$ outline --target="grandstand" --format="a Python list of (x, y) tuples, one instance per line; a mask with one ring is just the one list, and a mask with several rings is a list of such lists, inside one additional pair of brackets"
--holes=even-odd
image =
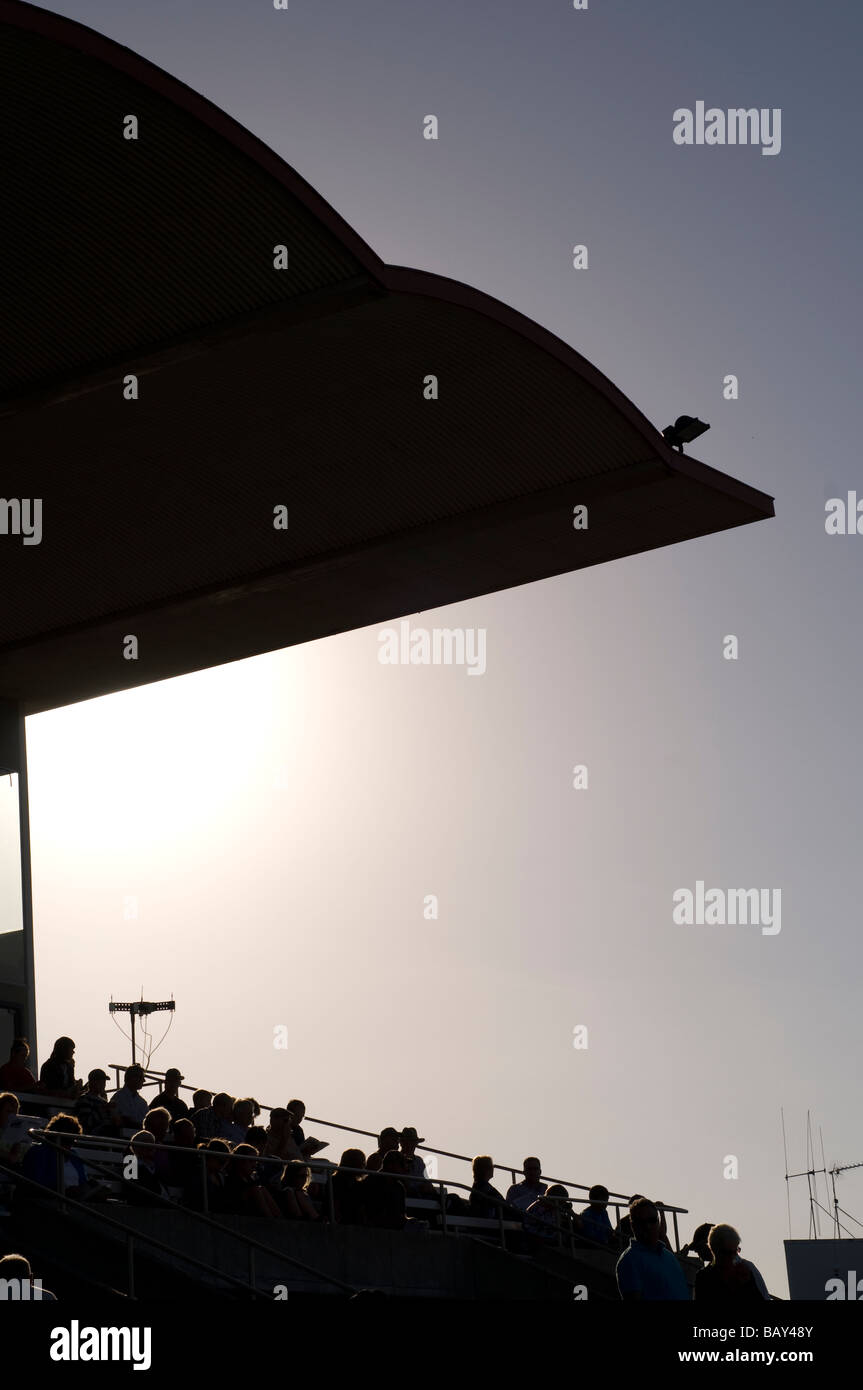
[[(575, 350), (504, 304), (470, 287), (415, 269), (387, 265), (293, 169), (208, 101), (147, 61), (80, 25), (14, 0), (0, 0), (0, 103), (13, 154), (7, 172), (0, 414), (6, 496), (0, 500), (0, 769), (18, 779), (22, 926), (0, 936), (0, 1050), (24, 1033), (38, 1074), (25, 721), (30, 714), (512, 587), (771, 517), (770, 497), (672, 448), (623, 393)], [(575, 1286), (612, 1298), (614, 1254), (561, 1225), (549, 1243), (523, 1243), (517, 1221), (470, 1215), (453, 1202), (459, 1183), (438, 1184), (435, 1197), (406, 1197), (412, 1234), (333, 1221), (332, 1170), (318, 1162), (317, 1224), (207, 1211), (193, 1211), (170, 1193), (154, 1208), (126, 1203), (121, 1172), (128, 1136), (73, 1141), (102, 1186), (98, 1203), (66, 1196), (62, 1163), (56, 1192), (15, 1171), (4, 1177), (3, 1244), (25, 1244), (60, 1292), (90, 1289), (109, 1297), (278, 1297), (273, 1291), (348, 1294), (368, 1287), (420, 1296), (570, 1298)], [(56, 1144), (44, 1127), (56, 1105), (24, 1090), (18, 1098), (40, 1145)], [(20, 527), (24, 501), (38, 498), (43, 512), (39, 542), (26, 545)], [(63, 226), (62, 254), (49, 255), (34, 228)], [(574, 529), (573, 510), (587, 506), (590, 525)]]

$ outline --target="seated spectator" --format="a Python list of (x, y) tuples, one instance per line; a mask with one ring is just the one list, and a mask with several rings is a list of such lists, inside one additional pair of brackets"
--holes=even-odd
[[(164, 1106), (148, 1109), (144, 1121), (144, 1130), (153, 1136), (154, 1143), (158, 1146), (172, 1143), (170, 1113)], [(161, 1181), (166, 1184), (170, 1181), (171, 1163), (171, 1155), (166, 1149), (157, 1147), (153, 1150), (152, 1161)]]
[(429, 1181), (423, 1159), (416, 1152), (417, 1146), (426, 1140), (419, 1137), (416, 1128), (406, 1127), (401, 1131), (400, 1144), (405, 1163), (405, 1171), (408, 1180), (404, 1183), (408, 1197), (429, 1199), (437, 1196), (437, 1188)]
[(713, 1258), (708, 1241), (710, 1231), (714, 1223), (706, 1222), (698, 1226), (695, 1231), (691, 1242), (685, 1245), (680, 1252), (682, 1256), (694, 1255), (705, 1265), (711, 1264)]
[(318, 1221), (320, 1218), (306, 1190), (311, 1178), (311, 1171), (303, 1161), (293, 1161), (285, 1164), (282, 1186), (277, 1198), (280, 1207), (285, 1217), (294, 1220)]
[(616, 1245), (616, 1239), (607, 1210), (609, 1195), (608, 1189), (599, 1183), (589, 1189), (589, 1205), (579, 1215), (578, 1227), (580, 1234), (592, 1241), (601, 1245)]
[(213, 1137), (230, 1141), (233, 1130), (232, 1113), (233, 1115), (234, 1098), (227, 1093), (222, 1092), (215, 1095), (212, 1105), (196, 1111), (192, 1116), (198, 1141), (206, 1141)]
[(192, 1097), (190, 1118), (193, 1118), (195, 1113), (199, 1110), (210, 1108), (214, 1093), (201, 1089), (193, 1091)]
[(369, 1172), (362, 1182), (362, 1198), (366, 1225), (382, 1229), (403, 1230), (406, 1225), (406, 1197), (404, 1183), (399, 1179), (405, 1172), (405, 1158), (396, 1147), (385, 1152), (381, 1170)]
[[(11, 1253), (0, 1258), (0, 1299), (17, 1298), (11, 1281), (18, 1281), (18, 1299), (25, 1301), (58, 1301), (52, 1292), (41, 1287), (41, 1282), (33, 1280), (31, 1267), (29, 1261), (23, 1255)], [(30, 1286), (25, 1289), (25, 1284)]]
[(124, 1075), (124, 1085), (115, 1091), (109, 1103), (112, 1112), (120, 1117), (120, 1127), (138, 1131), (143, 1126), (148, 1107), (145, 1098), (139, 1094), (145, 1082), (144, 1070), (135, 1063), (126, 1069)]
[(364, 1170), (366, 1163), (365, 1156), (360, 1149), (347, 1149), (342, 1154), (339, 1167), (333, 1175), (332, 1182), (335, 1216), (337, 1222), (350, 1225), (363, 1225), (365, 1220), (363, 1191), (365, 1179), (362, 1172), (350, 1172), (346, 1169)]
[(84, 1082), (76, 1079), (74, 1073), (74, 1063), (75, 1043), (71, 1038), (62, 1037), (56, 1040), (49, 1059), (44, 1063), (40, 1071), (39, 1089), (50, 1097), (68, 1100), (75, 1100), (83, 1093)]
[(248, 1128), (245, 1142), (253, 1145), (257, 1153), (262, 1154), (269, 1133), (265, 1127), (254, 1124)]
[(280, 1219), (282, 1214), (274, 1198), (261, 1181), (257, 1171), (258, 1153), (251, 1145), (239, 1144), (233, 1150), (229, 1163), (225, 1188), (225, 1202), (224, 1211), (231, 1214), (264, 1216)]
[(553, 1184), (547, 1188), (545, 1194), (532, 1203), (524, 1214), (524, 1227), (527, 1232), (544, 1240), (557, 1241), (560, 1235), (567, 1235), (575, 1229), (568, 1191), (562, 1184)]
[(293, 1138), (300, 1151), (303, 1158), (309, 1159), (326, 1147), (326, 1142), (318, 1139), (306, 1136), (302, 1127), (306, 1111), (305, 1103), (298, 1099), (293, 1099), (288, 1102), (287, 1111), (294, 1116)]
[(21, 1166), (23, 1176), (53, 1191), (60, 1191), (61, 1173), (64, 1191), (73, 1199), (86, 1199), (93, 1189), (83, 1163), (74, 1150), (75, 1137), (83, 1133), (80, 1122), (72, 1115), (61, 1113), (52, 1117), (45, 1126), (46, 1139), (33, 1144), (25, 1156)]
[(690, 1301), (690, 1290), (680, 1262), (660, 1238), (660, 1213), (656, 1204), (642, 1197), (630, 1206), (630, 1219), (633, 1235), (628, 1247), (619, 1257), (615, 1268), (619, 1293), (623, 1301)]
[(199, 1161), (194, 1158), (196, 1143), (195, 1130), (191, 1120), (187, 1117), (176, 1120), (174, 1126), (172, 1149), (167, 1155), (169, 1161), (167, 1186), (185, 1188), (199, 1168)]
[(0, 1090), (7, 1090), (25, 1093), (35, 1093), (38, 1089), (39, 1083), (27, 1064), (30, 1053), (29, 1043), (26, 1038), (21, 1037), (14, 1039), (10, 1049), (9, 1060), (0, 1067)]
[(385, 1157), (389, 1153), (398, 1150), (401, 1140), (401, 1133), (393, 1127), (386, 1127), (379, 1133), (378, 1149), (367, 1157), (366, 1166), (370, 1172), (380, 1171)]
[(497, 1219), (500, 1214), (506, 1220), (522, 1221), (525, 1214), (517, 1208), (508, 1204), (502, 1195), (490, 1184), (495, 1170), (493, 1159), (486, 1154), (475, 1157), (472, 1164), (473, 1182), (469, 1199), (471, 1214), (476, 1218)]
[[(224, 1212), (226, 1201), (226, 1173), (231, 1151), (227, 1140), (215, 1137), (197, 1144), (197, 1153), (205, 1152), (204, 1166), (206, 1175), (207, 1214), (217, 1214)], [(189, 1170), (189, 1179), (182, 1198), (183, 1204), (195, 1211), (204, 1212), (203, 1179), (201, 1171), (201, 1159), (195, 1161), (195, 1171)]]
[(156, 1154), (155, 1148), (156, 1140), (149, 1130), (141, 1130), (130, 1140), (130, 1151), (135, 1160), (134, 1176), (125, 1177), (126, 1165), (124, 1165), (124, 1179), (121, 1193), (131, 1205), (142, 1206), (165, 1207), (166, 1189), (157, 1170), (155, 1162)]
[(164, 1089), (150, 1102), (149, 1109), (160, 1107), (167, 1109), (173, 1122), (189, 1115), (189, 1108), (185, 1101), (179, 1097), (179, 1086), (184, 1078), (178, 1068), (169, 1068), (165, 1074), (164, 1083)]
[(0, 1097), (0, 1164), (7, 1166), (17, 1166), (20, 1162), (22, 1156), (20, 1139), (14, 1143), (4, 1140), (4, 1131), (9, 1121), (19, 1114), (20, 1104), (17, 1096), (11, 1092), (1, 1092)]
[(254, 1114), (256, 1102), (251, 1098), (235, 1100), (232, 1108), (231, 1123), (231, 1135), (227, 1136), (234, 1145), (246, 1143), (248, 1132), (254, 1121)]
[(710, 1229), (708, 1243), (713, 1262), (696, 1272), (694, 1296), (696, 1301), (729, 1304), (758, 1304), (770, 1298), (761, 1275), (754, 1264), (739, 1257), (740, 1235), (731, 1225), (719, 1224)]
[(523, 1168), (524, 1180), (510, 1186), (506, 1195), (506, 1202), (524, 1213), (533, 1203), (546, 1194), (547, 1189), (546, 1184), (541, 1181), (541, 1164), (539, 1159), (535, 1157), (529, 1157), (524, 1160)]
[(81, 1124), (84, 1133), (91, 1135), (116, 1135), (122, 1124), (122, 1118), (118, 1111), (112, 1111), (106, 1093), (107, 1072), (97, 1068), (88, 1073), (87, 1091), (75, 1102), (74, 1112)]
[(263, 1151), (265, 1157), (279, 1159), (283, 1161), (303, 1161), (303, 1156), (294, 1138), (295, 1118), (293, 1113), (278, 1106), (270, 1112), (270, 1122)]

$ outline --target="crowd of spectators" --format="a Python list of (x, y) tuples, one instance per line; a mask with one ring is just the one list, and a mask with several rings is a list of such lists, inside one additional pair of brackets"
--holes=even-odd
[[(334, 1222), (389, 1230), (424, 1231), (440, 1217), (440, 1200), (451, 1217), (506, 1225), (512, 1250), (530, 1254), (562, 1245), (616, 1253), (616, 1280), (622, 1300), (756, 1301), (770, 1298), (757, 1267), (740, 1257), (740, 1235), (730, 1225), (703, 1223), (679, 1255), (671, 1248), (663, 1204), (635, 1193), (615, 1226), (609, 1217), (610, 1193), (601, 1183), (589, 1188), (587, 1205), (578, 1212), (565, 1185), (543, 1183), (541, 1161), (533, 1155), (524, 1160), (522, 1177), (503, 1194), (494, 1186), (495, 1164), (490, 1154), (477, 1155), (472, 1164), (472, 1184), (467, 1200), (434, 1184), (417, 1149), (426, 1142), (414, 1127), (385, 1127), (368, 1157), (359, 1147), (345, 1149), (338, 1164), (310, 1161), (326, 1145), (304, 1132), (305, 1104), (296, 1098), (270, 1111), (268, 1124), (258, 1124), (262, 1109), (254, 1098), (196, 1090), (189, 1105), (179, 1094), (184, 1075), (175, 1067), (165, 1073), (162, 1090), (149, 1101), (141, 1094), (147, 1080), (140, 1065), (126, 1067), (122, 1084), (108, 1098), (106, 1072), (98, 1067), (89, 1072), (86, 1084), (74, 1077), (75, 1042), (61, 1036), (36, 1078), (28, 1068), (29, 1048), (25, 1039), (15, 1039), (8, 1062), (0, 1068), (0, 1168), (14, 1185), (16, 1175), (84, 1202), (108, 1200), (117, 1193), (75, 1143), (82, 1136), (121, 1141), (123, 1180), (119, 1186), (121, 1199), (138, 1206), (165, 1207), (173, 1203), (214, 1216), (256, 1216), (278, 1221)], [(18, 1132), (5, 1144), (3, 1134), (19, 1111), (18, 1092), (38, 1099), (65, 1106), (45, 1120), (43, 1139), (25, 1144)], [(698, 1262), (693, 1294), (684, 1268)], [(408, 1200), (422, 1208), (423, 1198), (428, 1204), (419, 1216), (408, 1213)]]

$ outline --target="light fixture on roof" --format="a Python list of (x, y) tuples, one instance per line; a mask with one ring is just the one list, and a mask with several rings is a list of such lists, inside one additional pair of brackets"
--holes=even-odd
[(663, 437), (670, 446), (683, 453), (683, 444), (691, 442), (707, 431), (711, 427), (697, 418), (683, 415), (675, 420), (674, 424), (665, 428), (662, 432)]

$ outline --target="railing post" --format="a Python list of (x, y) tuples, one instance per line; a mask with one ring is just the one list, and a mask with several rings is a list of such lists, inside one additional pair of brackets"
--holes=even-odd
[(676, 1209), (673, 1213), (673, 1220), (675, 1239), (675, 1250), (679, 1255), (680, 1247), (677, 1214)]
[(442, 1233), (444, 1237), (448, 1234), (446, 1200), (446, 1190), (442, 1181), (439, 1185), (439, 1192), (441, 1207)]

